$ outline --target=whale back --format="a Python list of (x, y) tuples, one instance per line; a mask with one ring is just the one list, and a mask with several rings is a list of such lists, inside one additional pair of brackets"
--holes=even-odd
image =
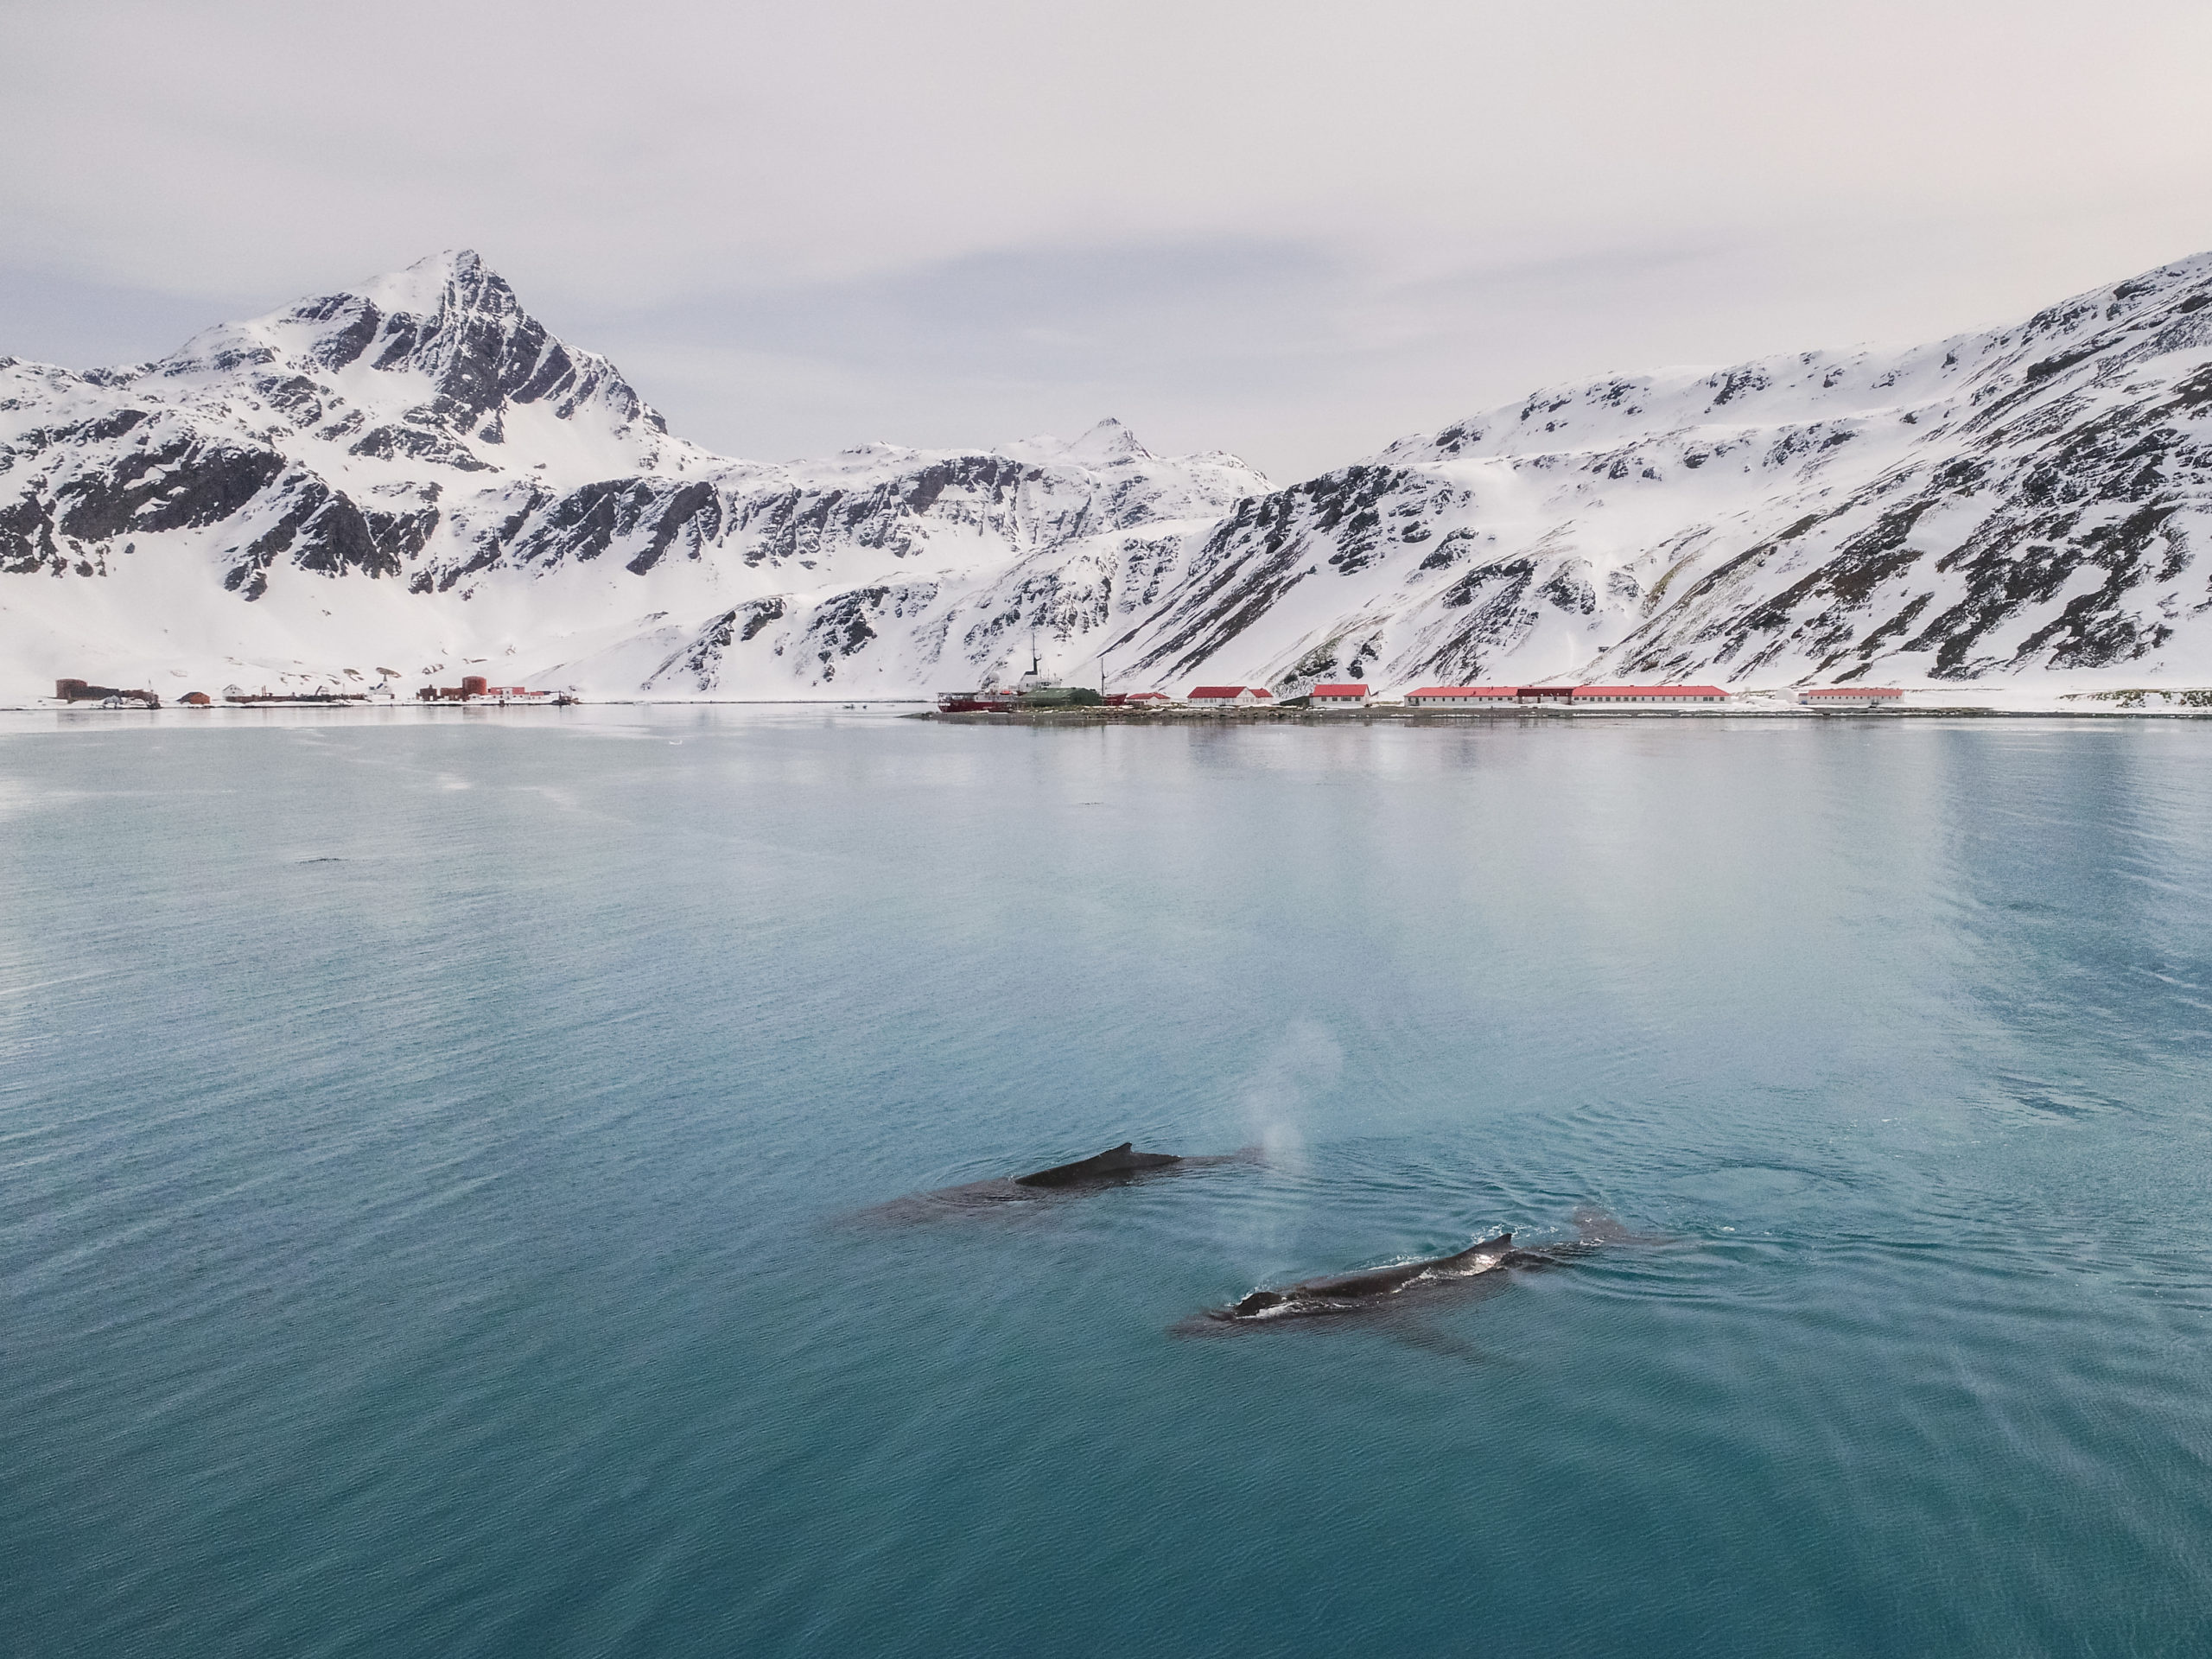
[(1289, 1294), (1306, 1300), (1338, 1302), (1357, 1300), (1391, 1294), (1430, 1272), (1469, 1266), (1478, 1257), (1502, 1255), (1510, 1249), (1510, 1232), (1475, 1244), (1452, 1255), (1419, 1260), (1363, 1272), (1302, 1281), (1290, 1287)]
[(1105, 1180), (1142, 1171), (1168, 1166), (1182, 1160), (1176, 1155), (1135, 1151), (1131, 1141), (1125, 1141), (1119, 1146), (1083, 1160), (1016, 1177), (1016, 1185), (1032, 1187), (1052, 1187), (1072, 1185), (1092, 1180)]
[(1513, 1235), (1509, 1231), (1474, 1244), (1461, 1252), (1437, 1259), (1424, 1265), (1439, 1268), (1466, 1265), (1478, 1257), (1500, 1255), (1510, 1249)]

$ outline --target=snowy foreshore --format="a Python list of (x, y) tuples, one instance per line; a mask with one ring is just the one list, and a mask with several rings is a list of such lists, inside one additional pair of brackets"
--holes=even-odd
[(2082, 692), (2053, 691), (2039, 688), (1975, 687), (1906, 690), (1891, 707), (1808, 708), (1791, 690), (1741, 694), (1716, 704), (1662, 707), (1568, 707), (1554, 702), (1453, 709), (1378, 701), (1357, 709), (1267, 706), (1217, 709), (1176, 704), (1136, 708), (1090, 706), (982, 712), (943, 713), (925, 698), (589, 697), (554, 703), (442, 702), (405, 699), (344, 703), (264, 702), (189, 707), (170, 702), (159, 710), (45, 699), (0, 703), (0, 714), (53, 713), (92, 721), (157, 715), (202, 721), (313, 713), (318, 719), (469, 718), (522, 714), (530, 720), (555, 717), (577, 708), (753, 709), (821, 713), (863, 712), (957, 724), (1147, 725), (1217, 723), (1319, 726), (1366, 722), (1427, 725), (1524, 720), (1777, 719), (1853, 720), (1943, 717), (2136, 718), (2212, 718), (2212, 688), (2143, 688)]

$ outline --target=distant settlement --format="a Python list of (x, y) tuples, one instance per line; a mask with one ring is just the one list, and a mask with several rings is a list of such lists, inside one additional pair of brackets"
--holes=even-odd
[[(1267, 687), (1232, 684), (1199, 684), (1179, 701), (1158, 691), (1110, 693), (1048, 681), (1033, 671), (1014, 685), (940, 693), (937, 710), (944, 715), (1017, 714), (1091, 708), (1126, 710), (1243, 713), (1387, 710), (1459, 713), (1493, 713), (1544, 709), (1599, 710), (1774, 707), (1777, 693), (1734, 694), (1712, 684), (1430, 685), (1407, 690), (1397, 699), (1378, 696), (1367, 683), (1317, 683), (1302, 695), (1279, 697)], [(1863, 711), (1901, 707), (1904, 692), (1890, 687), (1834, 686), (1802, 689), (1791, 694), (1797, 707), (1818, 710)]]

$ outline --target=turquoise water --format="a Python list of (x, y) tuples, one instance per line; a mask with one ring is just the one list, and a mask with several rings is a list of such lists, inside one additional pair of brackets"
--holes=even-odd
[[(1031, 729), (772, 710), (579, 709), (469, 716), (7, 715), (0, 753), (0, 1643), (21, 1655), (2190, 1654), (2212, 1632), (2212, 726), (2191, 722), (1553, 721), (1426, 728)], [(1403, 1318), (1182, 1338), (1171, 1326), (1263, 1284), (1452, 1249), (1496, 1230), (1559, 1239), (1586, 1204), (1655, 1238)], [(1126, 1139), (1175, 1152), (1265, 1146), (1268, 1161), (924, 1221), (857, 1213), (908, 1193), (1066, 1160)]]

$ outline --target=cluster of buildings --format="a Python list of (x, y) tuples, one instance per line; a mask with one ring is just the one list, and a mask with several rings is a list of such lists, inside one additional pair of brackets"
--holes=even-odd
[[(422, 686), (416, 696), (423, 702), (572, 703), (573, 696), (518, 686), (492, 685), (485, 676), (464, 676), (457, 687)], [(386, 683), (365, 692), (320, 689), (311, 691), (249, 691), (236, 684), (226, 687), (219, 700), (227, 705), (323, 705), (391, 700), (394, 693)], [(92, 701), (105, 707), (162, 708), (162, 699), (149, 690), (110, 687), (75, 677), (56, 681), (55, 699), (68, 704)], [(213, 707), (217, 700), (196, 690), (184, 694), (177, 702), (195, 708)]]
[(483, 701), (502, 703), (566, 702), (573, 700), (546, 690), (531, 690), (522, 686), (493, 686), (485, 676), (471, 675), (463, 677), (456, 687), (421, 686), (416, 694), (417, 700), (427, 702), (462, 702)]
[[(141, 689), (120, 689), (92, 683), (78, 678), (63, 678), (56, 681), (55, 699), (69, 704), (92, 700), (105, 708), (140, 708), (159, 709), (162, 700), (152, 691)], [(223, 702), (234, 705), (283, 704), (324, 704), (366, 701), (367, 694), (320, 690), (310, 692), (249, 692), (233, 683), (224, 690)], [(179, 705), (196, 709), (213, 708), (216, 700), (203, 691), (191, 690), (176, 698)]]
[[(1317, 709), (1354, 710), (1376, 708), (1468, 712), (1500, 712), (1546, 706), (1574, 709), (1726, 707), (1737, 700), (1736, 694), (1711, 684), (1432, 685), (1407, 690), (1399, 699), (1379, 699), (1367, 683), (1315, 683), (1303, 698), (1279, 698), (1268, 687), (1237, 684), (1199, 684), (1180, 701), (1156, 690), (1108, 694), (1049, 681), (1033, 668), (1016, 687), (940, 693), (937, 707), (948, 714), (1007, 712), (1100, 705), (1135, 709), (1182, 707), (1198, 711), (1258, 710), (1304, 706)], [(1795, 695), (1800, 706), (1816, 709), (1866, 710), (1901, 706), (1903, 691), (1891, 687), (1834, 686), (1802, 689)], [(481, 679), (464, 680), (465, 695), (485, 696)], [(425, 689), (422, 696), (454, 696)]]
[[(219, 696), (221, 704), (238, 706), (321, 706), (367, 702), (380, 696), (389, 702), (391, 693), (381, 684), (372, 692), (342, 691), (328, 686), (309, 690), (250, 691), (235, 683), (226, 686)], [(121, 689), (92, 683), (79, 678), (62, 678), (56, 681), (55, 700), (71, 704), (91, 700), (105, 708), (162, 709), (163, 701), (150, 690)], [(175, 699), (181, 707), (207, 709), (217, 706), (218, 699), (200, 690), (189, 690)]]
[[(1548, 705), (1586, 709), (1721, 706), (1732, 702), (1732, 693), (1713, 685), (1661, 684), (1588, 685), (1424, 686), (1404, 692), (1402, 705), (1408, 709), (1494, 710)], [(1903, 693), (1895, 688), (1846, 686), (1805, 689), (1796, 695), (1801, 706), (1833, 709), (1875, 709), (1899, 706)], [(1236, 685), (1206, 685), (1194, 688), (1185, 701), (1192, 709), (1261, 708), (1281, 705), (1266, 688)], [(1316, 709), (1360, 709), (1383, 705), (1366, 683), (1325, 683), (1313, 685), (1306, 700)], [(1156, 694), (1138, 694), (1164, 703), (1169, 700)]]
[[(1398, 701), (1379, 700), (1368, 683), (1315, 683), (1302, 697), (1280, 698), (1268, 687), (1240, 684), (1204, 684), (1193, 688), (1179, 705), (1195, 711), (1262, 710), (1284, 708), (1345, 710), (1376, 708), (1469, 712), (1502, 711), (1548, 705), (1583, 709), (1726, 707), (1736, 696), (1723, 688), (1708, 684), (1628, 684), (1429, 685), (1406, 690)], [(1010, 713), (1100, 706), (1136, 709), (1178, 707), (1178, 701), (1158, 690), (1106, 693), (1103, 677), (1099, 690), (1065, 685), (1044, 673), (1033, 642), (1032, 666), (1013, 687), (997, 686), (938, 693), (936, 707), (944, 714)], [(1892, 687), (1832, 686), (1800, 689), (1796, 700), (1802, 707), (1833, 709), (1873, 709), (1901, 706), (1903, 692)], [(482, 695), (481, 678), (462, 683)]]
[(161, 707), (161, 698), (150, 690), (119, 688), (93, 683), (79, 678), (60, 678), (56, 681), (55, 699), (67, 703), (89, 701), (110, 707), (137, 707), (156, 709)]

